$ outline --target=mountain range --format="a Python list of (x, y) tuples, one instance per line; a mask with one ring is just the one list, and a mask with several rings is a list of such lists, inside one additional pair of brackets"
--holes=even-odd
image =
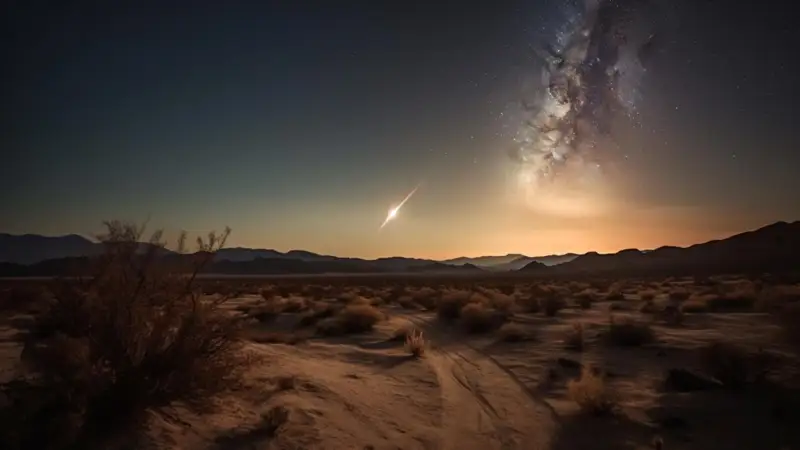
[[(217, 253), (207, 272), (222, 274), (310, 274), (337, 273), (455, 273), (516, 272), (522, 275), (572, 275), (581, 274), (614, 275), (670, 273), (668, 274), (760, 270), (771, 271), (800, 269), (800, 221), (791, 223), (780, 222), (726, 238), (686, 247), (663, 247), (653, 250), (630, 249), (611, 254), (596, 253), (532, 256), (513, 254), (498, 256), (462, 257), (442, 261), (397, 257), (373, 259), (345, 258), (299, 250), (281, 252), (271, 249), (225, 248)], [(103, 251), (103, 245), (78, 235), (51, 237), (31, 234), (13, 235), (0, 233), (0, 276), (50, 276), (63, 274), (69, 267), (78, 267)], [(179, 257), (174, 252), (164, 250), (165, 256)]]

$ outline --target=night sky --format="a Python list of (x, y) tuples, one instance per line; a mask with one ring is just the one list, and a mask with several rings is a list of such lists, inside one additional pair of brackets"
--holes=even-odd
[[(660, 44), (642, 81), (638, 123), (615, 134), (619, 148), (602, 179), (603, 189), (586, 193), (583, 203), (591, 213), (565, 215), (528, 208), (513, 187), (514, 161), (508, 156), (520, 124), (518, 106), (541, 68), (532, 50), (563, 19), (558, 0), (476, 2), (354, 1), (172, 2), (69, 2), (17, 1), (3, 7), (2, 162), (0, 166), (0, 232), (92, 235), (105, 219), (145, 220), (172, 235), (182, 228), (196, 233), (231, 226), (230, 245), (366, 257), (398, 255), (431, 258), (516, 252), (531, 255), (684, 245), (721, 237), (777, 221), (800, 219), (800, 97), (797, 56), (799, 49), (792, 2), (676, 1), (664, 10)], [(421, 182), (420, 188), (391, 223), (379, 231), (388, 209)]]

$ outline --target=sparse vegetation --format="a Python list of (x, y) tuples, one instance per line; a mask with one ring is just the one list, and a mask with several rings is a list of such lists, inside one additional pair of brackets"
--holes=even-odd
[(414, 356), (418, 358), (423, 356), (427, 345), (422, 332), (423, 331), (411, 330), (407, 334), (405, 338), (405, 348)]
[(460, 320), (461, 324), (465, 330), (470, 333), (483, 333), (492, 330), (495, 326), (497, 316), (492, 309), (488, 308), (484, 304), (475, 302), (476, 303), (469, 303), (463, 307), (460, 313)]
[(585, 345), (585, 325), (581, 322), (577, 322), (572, 325), (572, 328), (565, 339), (565, 347), (570, 350), (580, 352), (584, 351)]
[(579, 380), (570, 380), (567, 386), (569, 397), (585, 412), (594, 415), (604, 415), (612, 413), (615, 410), (617, 403), (615, 396), (607, 386), (603, 376), (590, 366), (584, 366), (581, 372)]
[[(101, 237), (106, 252), (96, 260), (92, 275), (82, 280), (62, 280), (53, 287), (52, 298), (46, 310), (36, 317), (23, 350), (23, 359), (28, 370), (23, 376), (4, 386), (4, 390), (13, 400), (3, 414), (8, 435), (2, 436), (4, 448), (45, 448), (50, 445), (88, 447), (98, 445), (104, 436), (141, 424), (147, 410), (178, 401), (198, 411), (208, 408), (217, 395), (236, 386), (249, 360), (240, 350), (237, 324), (218, 308), (226, 298), (209, 300), (196, 288), (194, 281), (200, 269), (224, 243), (229, 231), (220, 235), (211, 233), (206, 241), (198, 240), (199, 252), (179, 261), (156, 258), (164, 244), (158, 231), (143, 248), (140, 240), (145, 229), (120, 222), (107, 222), (107, 234)], [(184, 248), (185, 235), (179, 241), (179, 250)]]
[(649, 324), (638, 322), (630, 318), (626, 318), (621, 320), (616, 320), (612, 315), (609, 319), (609, 326), (606, 335), (607, 340), (610, 344), (625, 347), (639, 346), (650, 343), (655, 342), (655, 333)]
[(317, 326), (318, 332), (323, 335), (336, 335), (362, 333), (372, 330), (374, 325), (385, 318), (384, 314), (378, 309), (368, 304), (362, 303), (355, 303), (345, 307), (336, 315), (322, 320)]
[(534, 341), (536, 340), (536, 336), (533, 330), (528, 327), (524, 327), (518, 324), (508, 323), (502, 326), (499, 331), (499, 340), (503, 342), (519, 342)]

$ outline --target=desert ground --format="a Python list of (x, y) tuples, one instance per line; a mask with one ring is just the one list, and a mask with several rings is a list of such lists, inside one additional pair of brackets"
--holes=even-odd
[[(217, 312), (238, 325), (236, 337), (244, 342), (236, 351), (247, 355), (239, 382), (215, 394), (212, 406), (200, 412), (176, 401), (149, 408), (141, 430), (114, 442), (122, 448), (185, 449), (648, 449), (800, 449), (798, 374), (796, 328), (784, 318), (800, 298), (800, 286), (795, 278), (719, 276), (707, 278), (596, 280), (540, 280), (519, 278), (453, 279), (431, 277), (202, 280), (203, 300), (217, 305)], [(1, 283), (5, 300), (0, 337), (3, 383), (17, 378), (23, 370), (21, 352), (41, 309), (37, 305), (46, 282)], [(6, 392), (2, 407), (12, 409), (11, 393)]]

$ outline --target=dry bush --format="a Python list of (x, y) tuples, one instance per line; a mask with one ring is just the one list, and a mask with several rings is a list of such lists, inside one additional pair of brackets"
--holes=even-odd
[(679, 326), (683, 324), (684, 318), (684, 314), (682, 306), (675, 305), (671, 304), (672, 305), (667, 305), (660, 311), (658, 311), (658, 318), (664, 322), (668, 325), (675, 326)]
[(521, 295), (517, 297), (516, 302), (517, 306), (524, 312), (531, 313), (537, 313), (541, 311), (541, 304), (538, 298), (529, 294), (527, 295)]
[(297, 328), (303, 328), (313, 326), (322, 320), (335, 316), (343, 307), (339, 304), (320, 301), (321, 302), (316, 302), (310, 307), (310, 311), (303, 313), (300, 317), (297, 323)]
[(473, 300), (473, 292), (460, 290), (443, 292), (442, 296), (437, 305), (437, 317), (443, 321), (451, 321), (459, 318), (463, 307)]
[(408, 295), (397, 297), (396, 302), (402, 307), (408, 309), (419, 309), (420, 307), (414, 300), (412, 296)]
[(760, 311), (779, 311), (788, 306), (800, 304), (800, 285), (780, 285), (776, 286), (765, 287), (758, 293), (755, 308)]
[(677, 288), (670, 291), (668, 295), (669, 300), (675, 302), (684, 302), (690, 297), (692, 293), (688, 290), (684, 288)]
[(15, 313), (27, 311), (34, 311), (41, 308), (46, 303), (48, 296), (46, 289), (42, 286), (32, 285), (34, 286), (16, 286), (0, 290), (0, 313)]
[(585, 347), (585, 328), (583, 322), (577, 322), (572, 324), (572, 328), (565, 338), (564, 344), (566, 348), (573, 351), (582, 352)]
[(323, 320), (317, 325), (317, 329), (320, 334), (327, 335), (335, 335), (363, 333), (372, 330), (375, 324), (379, 322), (385, 318), (384, 314), (379, 310), (368, 304), (352, 304), (345, 307), (335, 316)]
[(423, 331), (411, 330), (406, 334), (405, 341), (405, 348), (414, 356), (418, 358), (424, 355), (425, 349), (427, 345), (422, 332)]
[(617, 402), (614, 393), (608, 388), (602, 375), (588, 366), (584, 366), (581, 371), (580, 378), (576, 380), (570, 380), (567, 385), (569, 397), (578, 404), (582, 411), (594, 415), (605, 415), (614, 412)]
[(593, 291), (587, 289), (587, 290), (582, 291), (575, 295), (575, 300), (578, 306), (582, 309), (590, 309), (596, 297), (596, 293)]
[(264, 304), (249, 308), (248, 312), (248, 316), (260, 322), (265, 323), (270, 322), (276, 318), (279, 314), (283, 312), (283, 306), (281, 302), (277, 300), (270, 300), (265, 304)]
[(608, 343), (614, 345), (627, 347), (638, 346), (654, 342), (656, 339), (655, 333), (649, 324), (645, 323), (637, 322), (630, 318), (626, 318), (620, 321), (615, 320), (612, 315), (609, 319), (609, 327), (605, 337)]
[(657, 313), (658, 309), (655, 303), (652, 299), (649, 299), (644, 301), (639, 308), (639, 312), (643, 314), (652, 314)]
[(773, 367), (775, 360), (769, 355), (762, 351), (754, 353), (741, 346), (727, 342), (714, 342), (702, 349), (700, 354), (702, 362), (706, 371), (724, 386), (731, 388), (740, 388), (747, 384), (762, 381)]
[(424, 309), (430, 311), (436, 309), (437, 305), (437, 300), (439, 297), (439, 293), (435, 289), (428, 287), (424, 287), (409, 291), (409, 292), (412, 297), (413, 301)]
[[(211, 406), (216, 395), (236, 386), (249, 360), (240, 350), (237, 324), (219, 307), (222, 300), (206, 301), (195, 284), (196, 275), (224, 243), (229, 231), (221, 235), (211, 233), (207, 241), (198, 239), (199, 253), (162, 258), (161, 232), (154, 233), (149, 244), (139, 243), (144, 228), (115, 221), (106, 223), (107, 234), (100, 237), (106, 251), (95, 260), (89, 278), (61, 280), (53, 289), (53, 297), (46, 311), (37, 317), (22, 354), (26, 370), (24, 376), (2, 387), (12, 404), (2, 412), (4, 422), (13, 433), (0, 436), (2, 448), (46, 448), (47, 443), (65, 447), (91, 448), (108, 435), (142, 424), (147, 410), (178, 401), (198, 412)], [(178, 247), (182, 251), (186, 237), (182, 234)]]
[(298, 296), (291, 296), (291, 297), (284, 299), (282, 303), (283, 307), (281, 312), (288, 313), (297, 313), (302, 312), (308, 309), (308, 302), (305, 298)]
[(460, 323), (467, 332), (472, 333), (482, 333), (492, 330), (497, 324), (497, 319), (498, 315), (494, 314), (493, 310), (487, 307), (483, 303), (475, 302), (466, 304), (461, 310), (460, 315)]
[(542, 299), (541, 303), (544, 314), (549, 317), (554, 317), (558, 312), (566, 307), (566, 302), (561, 298), (552, 296)]
[(655, 298), (657, 294), (656, 290), (648, 289), (647, 290), (643, 290), (638, 293), (639, 298), (643, 301), (648, 302), (648, 301), (652, 302)]
[(701, 313), (708, 312), (709, 310), (708, 302), (713, 298), (717, 296), (713, 294), (702, 294), (696, 293), (689, 297), (689, 299), (683, 303), (682, 302), (681, 308), (683, 312), (688, 313)]
[(616, 282), (611, 284), (605, 296), (605, 301), (620, 301), (625, 299), (624, 295), (624, 291), (626, 287), (625, 283), (621, 282)]
[(528, 327), (524, 327), (520, 324), (508, 323), (502, 326), (499, 331), (499, 341), (506, 342), (516, 342), (535, 341), (537, 337), (534, 331)]

